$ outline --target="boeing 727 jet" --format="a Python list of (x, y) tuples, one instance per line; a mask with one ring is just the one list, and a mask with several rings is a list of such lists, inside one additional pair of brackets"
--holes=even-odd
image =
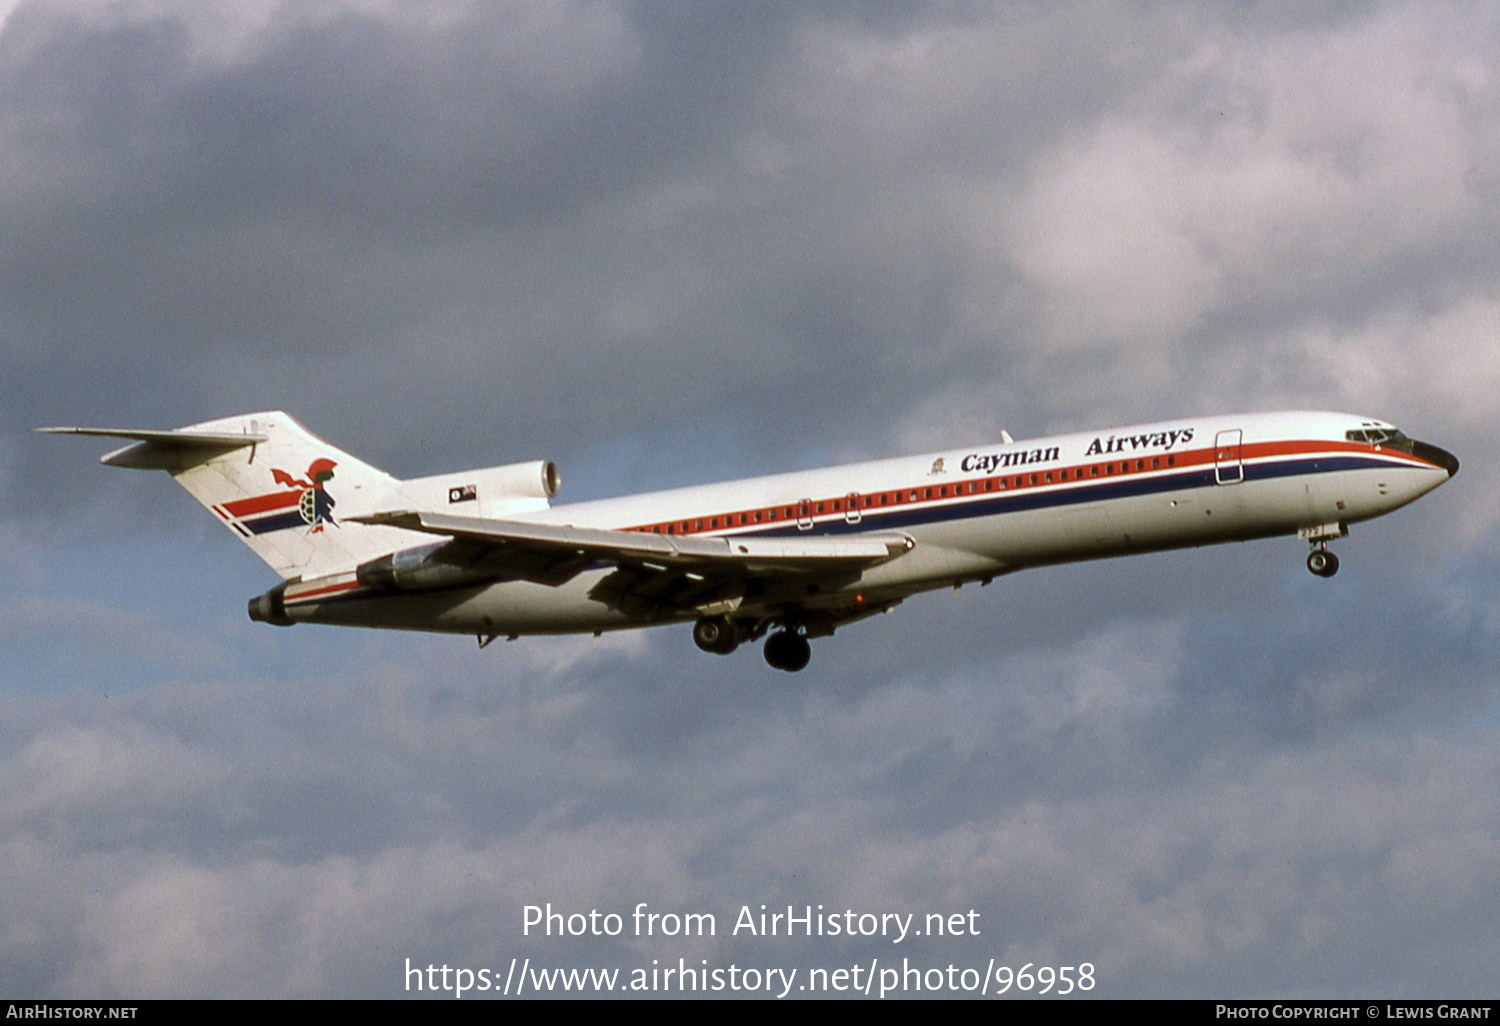
[(539, 460), (409, 480), (397, 479), (316, 438), (285, 413), (263, 411), (164, 431), (58, 427), (43, 432), (115, 437), (130, 443), (101, 457), (106, 466), (166, 470), (283, 578), (248, 604), (251, 619), (277, 625), (316, 623), (471, 634), (484, 646), (497, 637), (607, 631), (686, 621), (699, 648), (722, 655), (765, 636), (764, 657), (774, 668), (797, 672), (810, 661), (810, 640), (892, 608), (914, 594), (1043, 565), (1292, 534), (1309, 543), (1308, 570), (1331, 578), (1339, 564), (1327, 545), (1356, 523), (1393, 511), (1445, 482), (1459, 469), (1456, 457), (1378, 420), (1321, 411), (1190, 418), (1154, 424), (991, 445), (559, 506), (549, 504), (560, 483), (555, 465)]

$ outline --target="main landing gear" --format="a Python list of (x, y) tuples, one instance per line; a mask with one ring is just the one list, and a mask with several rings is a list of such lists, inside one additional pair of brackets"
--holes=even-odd
[[(727, 617), (706, 617), (695, 622), (692, 633), (695, 644), (703, 651), (723, 655), (734, 652), (742, 641), (754, 640), (765, 629), (759, 625), (743, 630)], [(764, 656), (768, 664), (774, 668), (788, 672), (798, 672), (808, 665), (811, 653), (809, 641), (793, 626), (787, 625), (766, 639), (764, 646)]]
[(731, 654), (738, 646), (740, 641), (738, 630), (727, 617), (707, 617), (697, 621), (693, 628), (693, 640), (700, 649), (707, 652), (723, 655)]
[(1318, 576), (1326, 578), (1334, 576), (1339, 568), (1339, 560), (1335, 554), (1327, 550), (1326, 543), (1318, 543), (1308, 555), (1306, 563), (1309, 571)]
[(764, 645), (764, 657), (771, 667), (788, 672), (796, 672), (802, 670), (809, 664), (811, 654), (809, 640), (789, 627), (768, 637)]

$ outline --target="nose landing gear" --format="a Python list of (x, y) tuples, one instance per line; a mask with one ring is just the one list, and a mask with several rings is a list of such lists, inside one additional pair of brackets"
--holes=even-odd
[(1319, 543), (1308, 555), (1306, 563), (1309, 571), (1318, 576), (1326, 578), (1334, 576), (1339, 568), (1339, 560), (1335, 554), (1327, 550), (1326, 543)]

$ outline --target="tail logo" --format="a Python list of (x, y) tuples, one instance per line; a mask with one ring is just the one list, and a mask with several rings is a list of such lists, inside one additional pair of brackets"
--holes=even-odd
[(271, 468), (272, 479), (287, 490), (260, 495), (213, 506), (213, 510), (238, 532), (247, 537), (295, 527), (308, 526), (311, 533), (322, 533), (325, 524), (338, 524), (331, 512), (336, 503), (324, 486), (334, 477), (335, 461), (320, 457), (309, 465), (304, 478), (300, 478), (282, 469)]
[(324, 523), (335, 523), (331, 511), (336, 503), (323, 486), (334, 477), (333, 471), (337, 464), (327, 458), (319, 458), (309, 465), (305, 479), (297, 479), (285, 471), (273, 468), (272, 475), (276, 483), (301, 490), (298, 499), (298, 512), (303, 522), (311, 526), (313, 533), (321, 533)]

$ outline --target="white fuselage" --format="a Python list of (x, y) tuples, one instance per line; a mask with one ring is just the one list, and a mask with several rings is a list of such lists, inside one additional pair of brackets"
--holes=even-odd
[[(1444, 466), (1423, 443), (1381, 444), (1350, 438), (1366, 428), (1391, 429), (1381, 422), (1331, 413), (1281, 413), (1197, 418), (1005, 443), (553, 507), (513, 518), (537, 523), (647, 532), (668, 537), (741, 535), (803, 537), (869, 532), (906, 534), (914, 543), (908, 552), (843, 579), (775, 582), (736, 598), (729, 608), (747, 617), (862, 603), (875, 612), (917, 592), (991, 577), (1031, 566), (1301, 532), (1313, 540), (1336, 537), (1354, 523), (1404, 506), (1448, 479), (1457, 465)], [(685, 620), (723, 610), (633, 614), (590, 595), (611, 569), (589, 570), (558, 586), (511, 580), (395, 595), (367, 594), (338, 575), (292, 584), (285, 591), (286, 615), (296, 621), (462, 632), (481, 636), (598, 631)]]

